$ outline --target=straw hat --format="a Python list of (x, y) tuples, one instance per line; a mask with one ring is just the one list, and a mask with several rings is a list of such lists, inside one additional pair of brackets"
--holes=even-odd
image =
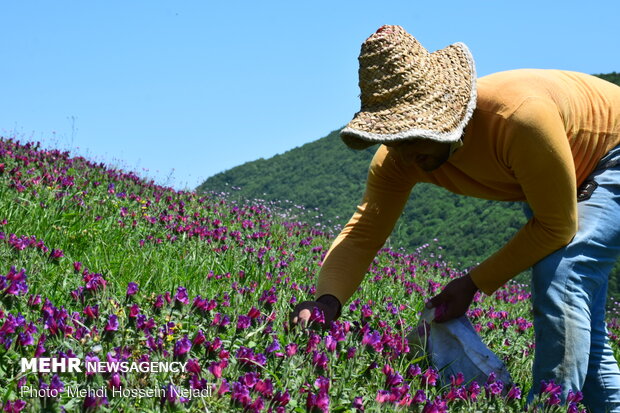
[(399, 26), (383, 26), (362, 44), (359, 60), (359, 85), (361, 92), (361, 109), (340, 133), (345, 144), (354, 149), (362, 149), (377, 143), (387, 143), (416, 138), (424, 138), (447, 143), (457, 143), (476, 106), (476, 76), (473, 58), (468, 48), (462, 43), (456, 43), (431, 54), (412, 36)]

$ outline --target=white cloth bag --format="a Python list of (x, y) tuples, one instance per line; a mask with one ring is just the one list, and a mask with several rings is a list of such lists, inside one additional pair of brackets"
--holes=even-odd
[(451, 376), (456, 377), (459, 372), (463, 374), (466, 383), (477, 381), (481, 386), (486, 383), (490, 374), (495, 372), (496, 380), (501, 380), (506, 390), (512, 383), (511, 377), (504, 363), (484, 344), (467, 317), (463, 316), (453, 320), (442, 323), (433, 322), (434, 309), (424, 309), (420, 323), (408, 336), (411, 349), (415, 356), (425, 353), (430, 356), (430, 360), (434, 368), (438, 370), (443, 384), (449, 384)]

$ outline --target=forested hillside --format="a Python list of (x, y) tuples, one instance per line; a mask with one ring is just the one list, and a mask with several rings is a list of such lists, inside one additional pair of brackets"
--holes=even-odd
[[(368, 166), (377, 146), (361, 151), (352, 151), (341, 142), (337, 129), (325, 137), (266, 160), (262, 159), (247, 163), (209, 178), (197, 188), (197, 192), (216, 191), (230, 192), (233, 197), (241, 199), (289, 200), (310, 210), (318, 209), (322, 222), (336, 226), (344, 225), (353, 212), (363, 193)], [(451, 262), (465, 266), (475, 265), (503, 245), (525, 222), (521, 204), (488, 201), (456, 195), (432, 185), (421, 184), (416, 186), (409, 201), (388, 242), (391, 247), (402, 247), (411, 250), (436, 238), (444, 248), (445, 256)], [(610, 291), (620, 291), (617, 280), (620, 273), (618, 264), (610, 282)], [(620, 85), (620, 74), (614, 73), (596, 75)]]

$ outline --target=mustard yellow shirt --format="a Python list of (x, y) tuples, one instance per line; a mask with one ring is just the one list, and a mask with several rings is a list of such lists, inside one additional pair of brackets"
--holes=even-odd
[(463, 137), (463, 145), (440, 168), (427, 173), (414, 165), (405, 165), (388, 147), (380, 146), (370, 165), (366, 189), (362, 202), (330, 248), (320, 271), (316, 295), (333, 294), (344, 304), (358, 287), (372, 260), (393, 229), (415, 184), (419, 182), (433, 183), (455, 193), (486, 199), (504, 201), (527, 201), (534, 215), (509, 242), (470, 272), (473, 281), (483, 292), (490, 294), (510, 279), (554, 251), (568, 244), (577, 230), (577, 211), (576, 190), (609, 150), (620, 144), (620, 87), (590, 75), (554, 70), (522, 69), (493, 74), (479, 79), (477, 106)]

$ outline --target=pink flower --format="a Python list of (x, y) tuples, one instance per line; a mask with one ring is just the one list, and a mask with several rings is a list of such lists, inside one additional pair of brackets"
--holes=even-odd
[(215, 378), (221, 378), (223, 370), (227, 367), (228, 363), (227, 360), (222, 360), (218, 362), (213, 362), (209, 365), (208, 370)]
[(187, 361), (187, 365), (186, 367), (187, 371), (192, 373), (199, 374), (201, 371), (201, 367), (197, 359), (190, 359)]
[(108, 383), (108, 387), (112, 389), (119, 388), (121, 387), (121, 382), (120, 375), (117, 373), (113, 373), (113, 374), (109, 380)]
[(431, 368), (429, 368), (422, 374), (421, 379), (422, 386), (423, 385), (435, 386), (437, 382), (438, 376), (439, 378), (438, 372)]
[(438, 399), (432, 402), (429, 402), (425, 405), (423, 410), (422, 413), (444, 413), (448, 411), (447, 408), (447, 404), (445, 401), (439, 400)]
[(296, 354), (298, 349), (298, 345), (295, 343), (291, 343), (285, 346), (285, 351), (287, 356), (290, 357)]
[(52, 250), (50, 254), (50, 259), (54, 260), (58, 260), (63, 257), (64, 257), (64, 253), (62, 250), (58, 249), (52, 249)]
[(506, 396), (507, 401), (508, 400), (512, 400), (521, 399), (521, 390), (518, 386), (514, 385), (513, 385), (508, 392)]

